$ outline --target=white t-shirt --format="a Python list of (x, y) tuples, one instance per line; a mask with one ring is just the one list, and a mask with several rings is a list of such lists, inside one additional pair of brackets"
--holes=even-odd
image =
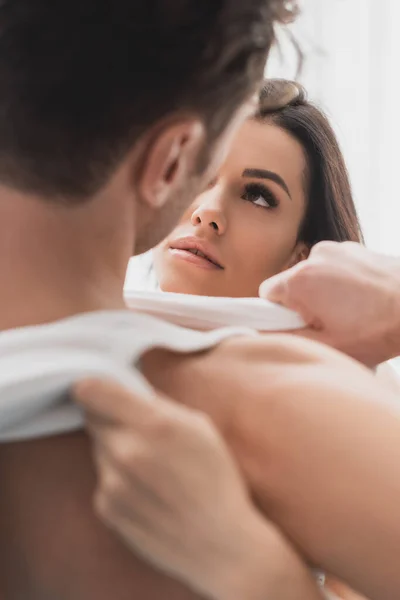
[(260, 299), (213, 298), (154, 292), (137, 292), (125, 289), (125, 298), (130, 310), (92, 312), (46, 325), (9, 330), (0, 333), (0, 441), (18, 440), (66, 432), (84, 426), (80, 410), (71, 402), (68, 392), (75, 381), (90, 376), (111, 377), (138, 391), (148, 389), (148, 384), (136, 366), (140, 356), (151, 348), (158, 347), (185, 353), (197, 351), (212, 347), (227, 337), (243, 334), (256, 335), (256, 331), (295, 329), (303, 325), (301, 319), (293, 312)]
[(240, 325), (261, 332), (285, 331), (300, 329), (306, 325), (298, 314), (286, 308), (259, 298), (243, 298), (213, 297), (151, 291), (140, 291), (125, 286), (124, 295), (126, 305), (132, 310), (159, 318), (178, 325), (199, 330), (208, 330)]
[(148, 391), (148, 383), (137, 368), (137, 364), (142, 354), (154, 347), (165, 348), (182, 353), (199, 351), (214, 346), (227, 337), (246, 334), (255, 335), (254, 331), (243, 328), (230, 328), (211, 331), (205, 333), (182, 328), (149, 316), (126, 310), (87, 313), (47, 325), (27, 327), (0, 332), (0, 441), (14, 441), (57, 434), (82, 428), (83, 418), (79, 408), (72, 403), (68, 392), (73, 384), (80, 379), (90, 376), (110, 377), (135, 390)]

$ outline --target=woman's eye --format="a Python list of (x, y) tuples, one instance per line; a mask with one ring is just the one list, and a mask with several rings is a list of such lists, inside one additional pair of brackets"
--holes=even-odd
[(246, 185), (244, 194), (242, 195), (242, 199), (248, 201), (257, 206), (268, 208), (272, 208), (277, 207), (278, 203), (275, 197), (272, 193), (266, 186), (259, 184), (250, 184)]

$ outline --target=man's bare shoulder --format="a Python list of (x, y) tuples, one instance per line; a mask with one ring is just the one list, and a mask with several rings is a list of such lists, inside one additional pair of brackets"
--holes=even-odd
[(270, 334), (251, 337), (240, 337), (229, 339), (209, 351), (196, 354), (180, 355), (164, 351), (153, 351), (143, 358), (143, 372), (153, 386), (175, 400), (209, 415), (224, 435), (247, 474), (261, 485), (265, 480), (266, 456), (273, 455), (283, 457), (287, 449), (283, 448), (282, 430), (295, 430), (305, 408), (312, 416), (314, 404), (344, 391), (336, 388), (347, 380), (365, 376), (366, 369), (338, 352), (327, 347), (300, 337), (284, 334)]
[(318, 363), (329, 361), (341, 362), (340, 353), (326, 346), (304, 338), (299, 335), (294, 335), (282, 333), (266, 333), (253, 336), (233, 336), (204, 351), (191, 353), (178, 353), (163, 349), (153, 349), (144, 356), (142, 364), (146, 375), (152, 377), (155, 372), (168, 371), (173, 368), (177, 373), (181, 369), (186, 370), (190, 364), (199, 368), (206, 365), (209, 370), (213, 364), (217, 365), (219, 371), (222, 366), (240, 365), (252, 363), (291, 364)]
[(305, 375), (304, 367), (316, 367), (335, 364), (340, 365), (343, 360), (339, 353), (324, 346), (297, 336), (285, 334), (265, 334), (256, 336), (233, 337), (206, 351), (189, 354), (179, 354), (164, 350), (153, 350), (144, 356), (142, 362), (143, 372), (153, 386), (176, 400), (208, 412), (214, 410), (208, 405), (208, 401), (220, 410), (224, 405), (231, 413), (236, 403), (234, 399), (242, 399), (244, 394), (247, 399), (256, 398), (263, 394), (264, 385), (269, 387), (282, 376), (289, 382), (290, 374), (299, 374), (298, 367), (302, 367), (301, 372)]

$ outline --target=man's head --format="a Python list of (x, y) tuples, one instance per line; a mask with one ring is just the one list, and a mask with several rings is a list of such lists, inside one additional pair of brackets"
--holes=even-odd
[(0, 7), (0, 183), (51, 202), (73, 207), (87, 202), (101, 191), (124, 165), (127, 185), (118, 188), (135, 207), (137, 241), (141, 249), (159, 240), (193, 196), (207, 172), (206, 166), (218, 161), (230, 136), (229, 126), (242, 119), (240, 109), (253, 95), (262, 76), (266, 56), (273, 39), (273, 22), (291, 17), (292, 11), (285, 0), (70, 0), (2, 0)]

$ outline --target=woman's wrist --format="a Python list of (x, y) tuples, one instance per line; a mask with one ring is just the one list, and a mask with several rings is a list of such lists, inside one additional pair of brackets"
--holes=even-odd
[(235, 537), (231, 542), (235, 547), (234, 552), (230, 552), (226, 562), (221, 561), (220, 567), (216, 566), (218, 570), (212, 597), (216, 600), (266, 600), (267, 598), (283, 600), (297, 600), (301, 597), (305, 600), (321, 600), (322, 596), (310, 571), (291, 546), (275, 528), (255, 512), (245, 520), (238, 519), (236, 526), (237, 530)]

